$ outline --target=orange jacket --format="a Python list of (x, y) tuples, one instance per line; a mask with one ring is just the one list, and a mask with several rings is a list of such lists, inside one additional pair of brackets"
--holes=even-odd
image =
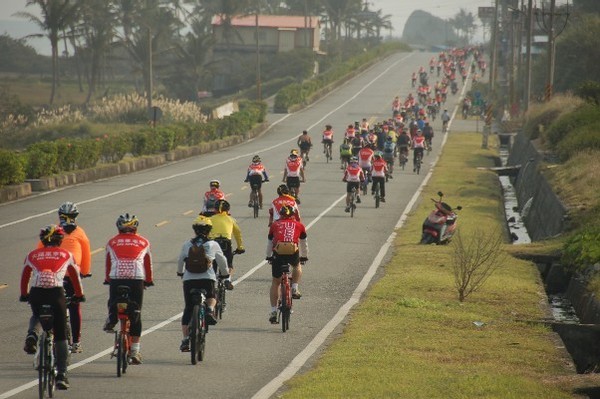
[[(68, 251), (72, 254), (75, 261), (79, 267), (81, 275), (85, 276), (91, 274), (91, 253), (89, 240), (85, 232), (82, 227), (78, 226), (72, 233), (66, 233), (60, 246), (62, 248)], [(38, 243), (37, 248), (42, 248), (44, 247), (40, 240)]]

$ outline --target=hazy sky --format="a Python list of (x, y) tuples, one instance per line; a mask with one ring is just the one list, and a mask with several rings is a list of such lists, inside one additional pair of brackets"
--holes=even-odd
[[(477, 17), (477, 9), (481, 6), (493, 6), (494, 0), (368, 0), (370, 10), (382, 10), (384, 14), (388, 14), (392, 16), (392, 23), (394, 26), (393, 36), (401, 36), (406, 21), (412, 12), (418, 9), (428, 12), (438, 17), (445, 19), (455, 16), (462, 7), (468, 12), (472, 12), (475, 17)], [(14, 12), (25, 11), (37, 14), (39, 8), (34, 6), (25, 7), (26, 0), (0, 0), (0, 20), (23, 20), (13, 16)], [(0, 27), (0, 33), (7, 32), (10, 36), (13, 33)], [(475, 23), (480, 24), (477, 18)], [(480, 37), (480, 32), (475, 36)]]

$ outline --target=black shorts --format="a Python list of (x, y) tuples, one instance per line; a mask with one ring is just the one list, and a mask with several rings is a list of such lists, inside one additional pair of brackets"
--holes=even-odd
[(351, 193), (352, 192), (352, 188), (355, 188), (357, 192), (359, 191), (360, 183), (361, 182), (347, 182), (347, 193)]
[[(228, 263), (228, 267), (233, 268), (233, 253), (231, 240), (223, 237), (218, 237), (213, 240), (218, 243), (222, 250), (224, 255), (226, 258)], [(217, 264), (215, 259), (213, 262), (213, 268), (217, 276), (219, 275), (218, 268)]]
[(208, 279), (196, 279), (192, 280), (183, 280), (183, 290), (185, 307), (184, 308), (181, 324), (184, 325), (188, 325), (190, 322), (194, 304), (192, 302), (192, 297), (190, 291), (195, 288), (205, 290), (207, 299), (210, 298), (216, 298), (215, 281)]
[(333, 144), (333, 140), (327, 139), (323, 139), (322, 142), (324, 145), (331, 146)]
[(275, 252), (273, 253), (272, 270), (272, 278), (280, 278), (283, 274), (285, 272), (289, 271), (289, 265), (295, 266), (299, 264), (299, 253), (297, 252), (291, 255), (279, 255)]
[(54, 332), (55, 340), (60, 341), (67, 339), (67, 311), (65, 295), (63, 287), (45, 288), (31, 287), (29, 301), (32, 311), (34, 317), (39, 320), (40, 310), (42, 309), (42, 305), (50, 305), (52, 308)]
[(289, 189), (290, 188), (299, 188), (300, 186), (300, 177), (294, 177), (288, 176), (286, 179), (286, 183)]
[(299, 143), (299, 147), (302, 152), (308, 152), (313, 144), (306, 142), (301, 142), (303, 143)]
[(263, 176), (261, 175), (250, 175), (248, 178), (249, 183), (251, 187), (256, 186), (260, 189), (262, 185), (263, 180)]

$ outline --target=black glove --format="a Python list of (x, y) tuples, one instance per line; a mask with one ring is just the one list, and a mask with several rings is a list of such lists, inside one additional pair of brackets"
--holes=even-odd
[(87, 278), (93, 277), (92, 276), (91, 272), (90, 274), (80, 274), (80, 276), (82, 279)]
[(305, 264), (308, 260), (308, 258), (306, 257), (300, 257), (299, 260), (301, 264)]
[(268, 263), (272, 263), (273, 259), (273, 257), (271, 256), (267, 257), (266, 256), (266, 260)]
[(244, 182), (246, 183), (250, 180), (247, 179), (245, 179)]
[(264, 180), (264, 182), (269, 182), (269, 179), (265, 179), (267, 180)]
[(20, 295), (19, 297), (19, 301), (22, 302), (28, 302), (29, 300), (29, 296), (30, 298), (29, 294), (25, 294), (27, 295)]
[(178, 271), (177, 276), (182, 277), (183, 277), (184, 273), (179, 273)]
[(110, 285), (110, 282), (108, 280), (104, 280), (103, 285)]
[(144, 286), (145, 288), (154, 286), (154, 282), (148, 282), (144, 281)]
[(246, 252), (246, 250), (242, 248), (243, 249), (237, 248), (235, 251), (236, 254), (242, 254)]
[(77, 303), (86, 302), (85, 294), (81, 296), (72, 296), (71, 299), (71, 303)]

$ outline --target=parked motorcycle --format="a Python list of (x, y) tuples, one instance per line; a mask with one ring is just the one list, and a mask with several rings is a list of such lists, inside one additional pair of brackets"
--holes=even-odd
[[(435, 244), (440, 245), (447, 244), (451, 239), (457, 227), (457, 214), (448, 204), (442, 201), (443, 195), (441, 191), (437, 193), (439, 197), (438, 201), (432, 198), (432, 200), (435, 204), (435, 208), (423, 222), (422, 231), (421, 244)], [(455, 210), (461, 210), (462, 206), (457, 206)]]

